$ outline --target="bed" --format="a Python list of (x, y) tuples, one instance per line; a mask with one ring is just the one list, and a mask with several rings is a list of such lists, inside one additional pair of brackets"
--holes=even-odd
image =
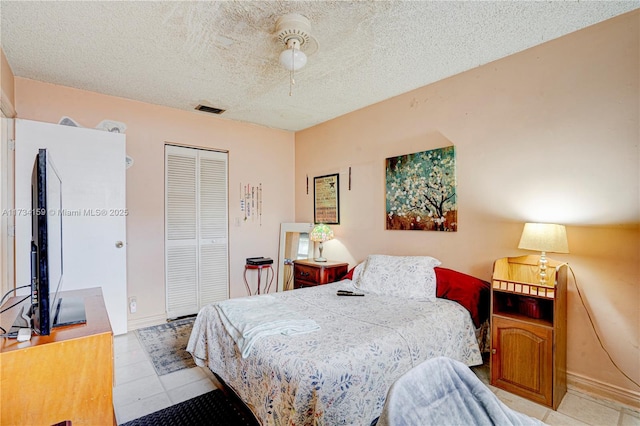
[[(476, 335), (477, 328), (471, 312), (457, 301), (436, 297), (436, 267), (440, 262), (429, 257), (372, 255), (354, 269), (350, 278), (331, 284), (273, 294), (247, 297), (250, 303), (269, 301), (276, 310), (313, 321), (318, 329), (293, 335), (273, 334), (260, 337), (248, 349), (239, 345), (228, 330), (229, 324), (221, 305), (228, 301), (208, 305), (198, 313), (187, 348), (197, 365), (209, 368), (244, 401), (263, 425), (368, 425), (380, 415), (389, 389), (395, 380), (425, 360), (440, 356), (449, 357), (469, 366), (481, 364), (482, 358)], [(347, 297), (337, 295), (338, 290), (354, 291), (365, 296)], [(248, 301), (233, 299), (237, 304)]]

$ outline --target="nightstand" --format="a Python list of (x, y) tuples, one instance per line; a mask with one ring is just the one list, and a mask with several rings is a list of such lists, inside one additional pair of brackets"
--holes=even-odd
[(539, 280), (538, 256), (524, 256), (499, 259), (495, 262), (491, 290), (491, 384), (500, 388), (556, 410), (566, 392), (566, 339), (567, 317), (566, 302), (567, 264), (548, 259), (548, 270), (549, 280), (547, 285), (540, 285)]
[(339, 262), (328, 260), (325, 262), (317, 262), (311, 259), (294, 260), (294, 289), (315, 286), (334, 282), (339, 280), (347, 273), (348, 263)]

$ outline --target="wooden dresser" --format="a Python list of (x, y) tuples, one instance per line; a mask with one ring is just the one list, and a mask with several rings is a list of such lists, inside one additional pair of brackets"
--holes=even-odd
[[(54, 328), (49, 336), (33, 336), (31, 341), (19, 342), (15, 339), (2, 339), (0, 350), (0, 394), (2, 398), (2, 408), (0, 415), (0, 425), (52, 425), (69, 420), (74, 426), (85, 425), (114, 425), (113, 390), (114, 371), (113, 366), (113, 335), (100, 287), (63, 292), (62, 296), (84, 298), (87, 323)], [(2, 314), (0, 321), (4, 329), (9, 330), (20, 310), (19, 305)], [(8, 307), (23, 297), (13, 297), (3, 306)]]
[(523, 256), (498, 259), (494, 265), (491, 294), (491, 384), (497, 387), (529, 399), (556, 410), (567, 390), (566, 379), (566, 357), (567, 309), (566, 304), (567, 264), (548, 259), (548, 284), (543, 286), (539, 282), (539, 256)]
[(347, 273), (348, 263), (339, 262), (328, 260), (325, 262), (317, 262), (311, 259), (299, 260), (294, 261), (294, 289), (320, 285), (334, 282), (339, 280)]

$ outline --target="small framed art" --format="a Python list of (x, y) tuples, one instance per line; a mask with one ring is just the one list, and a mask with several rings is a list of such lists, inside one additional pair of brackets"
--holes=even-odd
[(332, 174), (314, 178), (314, 223), (339, 224), (339, 174)]

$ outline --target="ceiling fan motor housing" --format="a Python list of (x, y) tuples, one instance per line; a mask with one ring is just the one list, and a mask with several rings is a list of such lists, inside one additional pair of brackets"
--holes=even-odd
[(310, 21), (305, 17), (296, 13), (290, 13), (279, 18), (276, 23), (276, 29), (278, 40), (286, 46), (290, 40), (298, 40), (301, 49), (308, 47), (309, 43), (312, 38), (310, 34), (311, 26)]

